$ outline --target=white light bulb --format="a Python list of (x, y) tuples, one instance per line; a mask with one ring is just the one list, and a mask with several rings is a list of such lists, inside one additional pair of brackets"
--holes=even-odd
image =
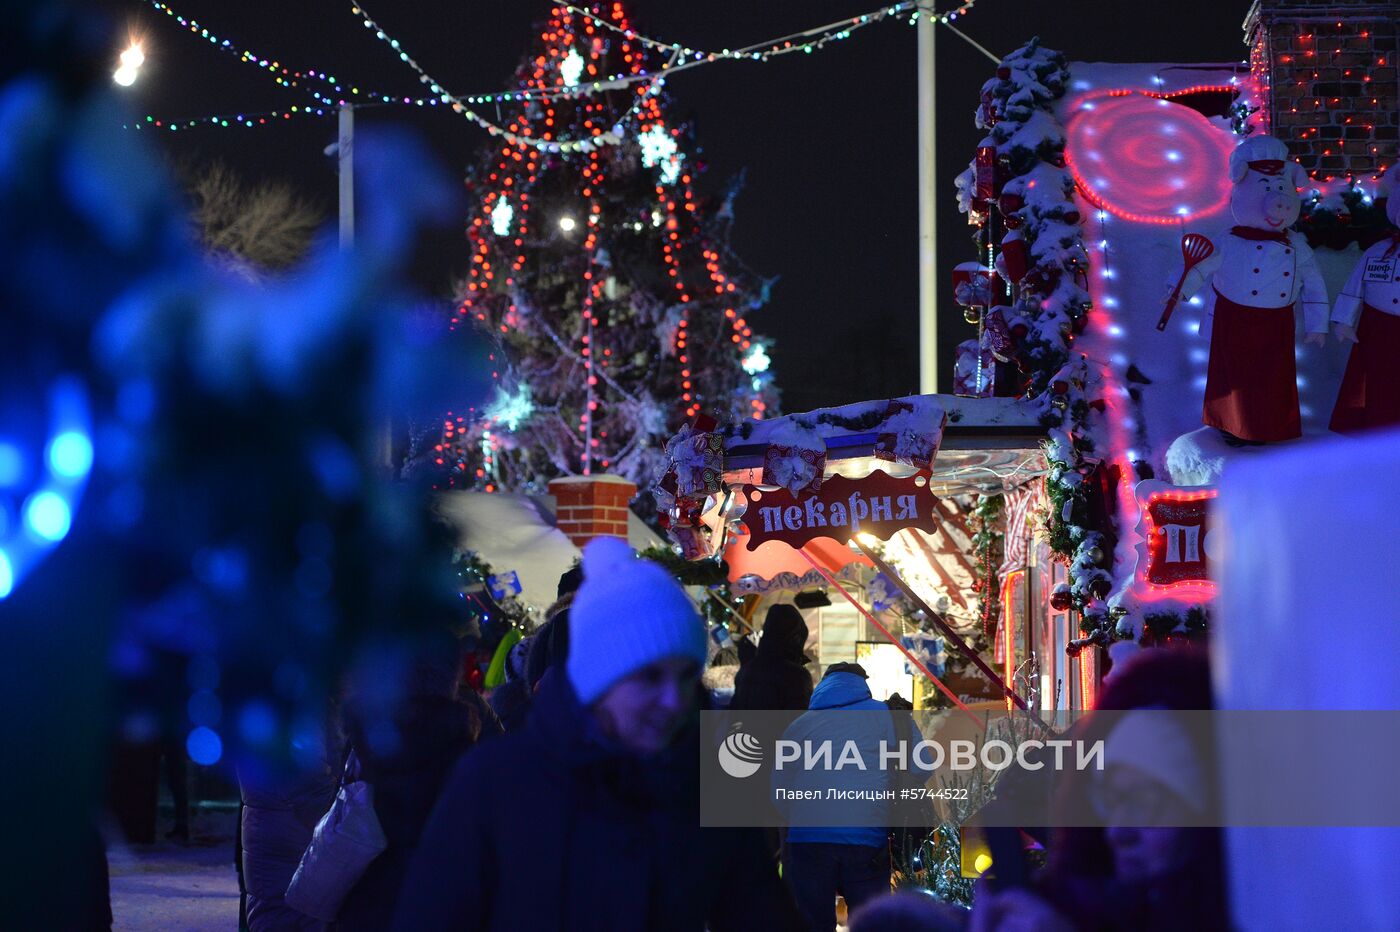
[(585, 66), (584, 60), (579, 54), (576, 48), (571, 47), (560, 66), (560, 73), (568, 87), (577, 85)]
[(680, 165), (678, 155), (678, 147), (674, 139), (664, 126), (658, 123), (649, 128), (646, 132), (639, 134), (638, 139), (641, 146), (643, 164), (648, 167), (662, 166), (662, 181), (672, 185), (680, 175)]
[(113, 74), (113, 81), (117, 84), (124, 87), (128, 87), (133, 85), (137, 77), (137, 69), (123, 65), (116, 70)]
[(575, 229), (576, 225), (575, 219), (571, 216), (565, 215), (560, 218), (558, 222), (559, 228), (566, 233)]
[(492, 228), (494, 233), (499, 236), (504, 236), (509, 234), (514, 213), (514, 209), (506, 198), (501, 197), (490, 213), (492, 220)]
[(771, 364), (771, 359), (762, 343), (755, 343), (741, 364), (745, 371), (751, 375), (755, 375), (768, 370)]
[(138, 68), (144, 63), (145, 59), (144, 53), (139, 44), (134, 44), (120, 54), (120, 65), (134, 69)]

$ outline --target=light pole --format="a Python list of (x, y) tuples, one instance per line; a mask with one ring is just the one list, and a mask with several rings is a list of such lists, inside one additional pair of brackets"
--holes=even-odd
[(930, 394), (938, 392), (938, 371), (936, 225), (935, 39), (936, 19), (932, 0), (920, 0), (917, 27), (918, 187), (919, 235), (919, 336), (920, 394)]
[(337, 151), (339, 171), (338, 183), (339, 205), (339, 243), (342, 250), (352, 250), (354, 241), (354, 186), (353, 157), (354, 113), (352, 104), (342, 102), (338, 114), (338, 132)]
[(935, 32), (938, 25), (945, 26), (993, 62), (1000, 64), (999, 58), (949, 22), (950, 18), (940, 18), (933, 8), (934, 0), (919, 0), (917, 30), (917, 106), (919, 245), (919, 342), (920, 394), (932, 394), (938, 392), (938, 290), (936, 248), (937, 188), (935, 97)]

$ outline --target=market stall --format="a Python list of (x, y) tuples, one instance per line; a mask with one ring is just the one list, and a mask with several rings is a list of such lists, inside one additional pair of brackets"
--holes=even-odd
[(808, 596), (818, 664), (858, 661), (872, 673), (872, 689), (913, 699), (916, 706), (1081, 708), (1091, 703), (1097, 675), (1094, 651), (1071, 657), (1066, 648), (1076, 635), (1070, 610), (1055, 593), (1064, 589), (1064, 567), (1051, 560), (1048, 547), (1035, 535), (1044, 506), (1043, 478), (1047, 471), (1037, 405), (1019, 400), (936, 395), (880, 400), (728, 426), (695, 417), (667, 446), (669, 469), (655, 488), (665, 526), (688, 559), (725, 559), (733, 592), (751, 597), (749, 618), (761, 618), (763, 605)]

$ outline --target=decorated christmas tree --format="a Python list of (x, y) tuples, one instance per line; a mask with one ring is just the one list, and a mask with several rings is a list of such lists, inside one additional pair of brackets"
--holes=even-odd
[(670, 119), (659, 73), (675, 52), (634, 33), (620, 3), (594, 4), (587, 15), (556, 6), (515, 75), (519, 91), (498, 102), (507, 131), (495, 137), (467, 178), (475, 203), (466, 229), (472, 259), (450, 324), (473, 327), (493, 337), (494, 399), (483, 408), (456, 411), (419, 438), (419, 452), (447, 472), (443, 486), (537, 491), (551, 478), (605, 471), (648, 485), (661, 472), (662, 444), (681, 420), (703, 412), (726, 421), (763, 417), (775, 402), (765, 342), (754, 334), (748, 316), (764, 303), (767, 288), (734, 259), (727, 242), (733, 192), (716, 206), (697, 194), (698, 152), (690, 126)]

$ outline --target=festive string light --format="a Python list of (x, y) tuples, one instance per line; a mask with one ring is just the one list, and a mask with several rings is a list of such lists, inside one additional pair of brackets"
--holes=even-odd
[[(1355, 63), (1343, 74), (1356, 80), (1356, 71), (1387, 67), (1386, 53), (1364, 43), (1372, 36), (1363, 16), (1335, 23), (1336, 36), (1323, 35), (1327, 27), (1322, 23), (1310, 23), (1311, 31), (1297, 35), (1297, 43), (1310, 46), (1301, 52), (1301, 57), (1285, 53), (1274, 55), (1268, 29), (1262, 26), (1256, 28), (1250, 56), (1250, 72), (1260, 109), (1258, 126), (1268, 132), (1270, 121), (1271, 79), (1276, 64), (1293, 67), (1292, 90), (1285, 98), (1298, 101), (1288, 107), (1288, 113), (1297, 113), (1299, 106), (1313, 113), (1364, 106), (1360, 94), (1351, 94), (1357, 101), (1355, 105), (1339, 96), (1317, 93), (1320, 89), (1314, 82), (1333, 83), (1337, 78), (1323, 79), (1321, 69), (1296, 66), (1316, 63), (1319, 51), (1331, 58), (1360, 54), (1360, 49), (1350, 44), (1354, 38), (1363, 40), (1362, 47), (1370, 47), (1373, 60), (1363, 68)], [(1313, 180), (1326, 184), (1345, 179), (1349, 181), (1368, 173), (1346, 165), (1347, 157), (1364, 153), (1346, 152), (1344, 139), (1338, 139), (1336, 146), (1302, 153), (1305, 163), (1310, 157), (1334, 159), (1343, 163), (1307, 169), (1307, 173)], [(1298, 139), (1316, 142), (1320, 136), (1316, 127), (1295, 131)], [(1384, 164), (1375, 164), (1369, 176), (1376, 182), (1386, 169)], [(1365, 155), (1379, 156), (1380, 145), (1367, 145)], [(1371, 84), (1372, 75), (1362, 74), (1359, 81), (1363, 86)], [(1368, 97), (1371, 108), (1380, 107), (1379, 97)], [(1346, 136), (1346, 142), (1358, 142), (1355, 136)], [(1374, 126), (1367, 126), (1368, 135), (1372, 133)]]
[[(269, 125), (298, 116), (322, 117), (336, 113), (339, 107), (351, 103), (358, 107), (370, 105), (435, 106), (442, 102), (437, 98), (399, 97), (362, 89), (353, 85), (347, 89), (333, 75), (315, 70), (299, 71), (289, 68), (276, 59), (262, 57), (220, 37), (194, 19), (186, 17), (159, 0), (149, 0), (153, 8), (165, 14), (190, 32), (206, 40), (218, 50), (269, 73), (277, 84), (288, 89), (300, 88), (316, 101), (316, 106), (293, 106), (276, 110), (252, 113), (237, 113), (173, 120), (147, 116), (143, 122), (125, 125), (129, 129), (158, 128), (170, 131), (198, 128), (256, 127)], [(327, 85), (336, 96), (329, 96), (313, 87), (312, 81)]]
[[(323, 116), (335, 113), (338, 107), (349, 104), (361, 107), (367, 105), (435, 106), (453, 102), (438, 88), (431, 97), (401, 97), (364, 89), (352, 84), (348, 88), (330, 73), (313, 69), (300, 71), (289, 68), (276, 59), (258, 55), (218, 36), (193, 18), (186, 17), (159, 0), (149, 0), (154, 9), (164, 13), (192, 33), (208, 41), (217, 49), (270, 73), (278, 85), (288, 88), (298, 88), (311, 95), (320, 107), (295, 107), (250, 115), (252, 122), (244, 119), (244, 115), (224, 115), (182, 120), (160, 120), (160, 127), (171, 130), (213, 126), (217, 127), (266, 125), (286, 112)], [(470, 99), (476, 102), (488, 102), (526, 98), (524, 94), (511, 92), (501, 94), (479, 95)], [(411, 63), (397, 41), (385, 36), (376, 27), (376, 35), (390, 44), (404, 61)], [(561, 92), (571, 94), (592, 93), (603, 89), (596, 85)], [(310, 82), (318, 82), (329, 86), (335, 96), (320, 92)], [(479, 117), (476, 122), (488, 129), (493, 124)], [(140, 123), (127, 128), (141, 128)]]
[[(172, 131), (200, 128), (229, 128), (236, 127), (253, 128), (272, 125), (298, 117), (316, 117), (337, 116), (340, 106), (293, 106), (286, 109), (248, 113), (232, 113), (194, 118), (172, 119), (146, 115), (142, 121), (132, 124), (122, 124), (125, 129), (157, 128)], [(406, 106), (437, 106), (439, 102), (434, 99), (403, 98), (398, 100), (361, 102), (352, 105), (358, 110), (397, 105)]]
[[(744, 60), (765, 61), (776, 56), (795, 53), (809, 53), (831, 42), (847, 38), (856, 30), (908, 12), (917, 18), (917, 2), (902, 2), (891, 6), (832, 23), (732, 50), (704, 51), (656, 39), (628, 30), (621, 30), (616, 25), (584, 8), (566, 4), (565, 9), (600, 26), (653, 49), (668, 53), (679, 53), (683, 62), (699, 62), (708, 63), (721, 60)], [(945, 25), (971, 9), (977, 0), (969, 0), (955, 10), (942, 14), (933, 14)]]
[[(656, 67), (580, 83), (587, 66), (573, 49), (560, 65), (561, 84), (488, 94), (456, 95), (449, 92), (403, 49), (400, 42), (387, 34), (359, 3), (352, 3), (351, 12), (417, 74), (433, 95), (427, 98), (395, 97), (350, 86), (348, 96), (345, 87), (332, 75), (314, 70), (296, 71), (246, 50), (240, 52), (229, 39), (220, 39), (194, 19), (182, 16), (161, 0), (147, 0), (153, 6), (217, 48), (272, 73), (279, 86), (301, 87), (322, 106), (289, 110), (322, 117), (342, 106), (367, 102), (388, 105), (436, 106), (443, 103), (491, 134), (513, 144), (526, 145), (550, 152), (586, 151), (621, 142), (628, 123), (639, 112), (647, 95), (659, 94), (666, 74), (722, 60), (766, 61), (776, 56), (799, 52), (810, 53), (865, 27), (908, 12), (911, 25), (920, 15), (915, 2), (903, 2), (822, 27), (807, 30), (735, 50), (703, 52), (675, 44), (661, 42), (618, 27), (588, 10), (565, 5), (566, 9), (651, 48), (666, 52), (670, 57)], [(580, 139), (539, 139), (518, 136), (474, 110), (472, 105), (591, 96), (629, 88), (644, 83), (632, 105), (611, 128)], [(249, 122), (240, 115), (158, 121), (160, 127), (172, 130), (209, 126), (264, 125), (286, 113), (282, 110), (252, 115), (260, 119)], [(967, 0), (954, 10), (934, 15), (945, 26), (970, 10), (977, 0)], [(331, 85), (337, 96), (333, 98), (305, 84), (310, 79)]]
[(590, 152), (600, 145), (611, 145), (621, 141), (623, 128), (630, 117), (639, 110), (645, 100), (660, 90), (660, 78), (650, 78), (646, 88), (637, 92), (636, 99), (626, 113), (606, 133), (600, 128), (588, 138), (562, 140), (553, 138), (553, 134), (543, 134), (539, 137), (521, 134), (492, 122), (471, 108), (467, 99), (450, 93), (401, 47), (401, 43), (387, 34), (369, 14), (363, 5), (356, 4), (351, 7), (352, 12), (361, 18), (362, 24), (397, 53), (399, 59), (418, 74), (420, 82), (428, 86), (432, 94), (455, 111), (487, 131), (490, 135), (501, 138), (514, 145), (527, 146), (549, 152)]
[[(269, 73), (277, 84), (286, 88), (299, 88), (309, 94), (323, 107), (334, 108), (347, 102), (345, 89), (334, 75), (313, 70), (301, 71), (289, 68), (275, 58), (268, 58), (236, 45), (229, 39), (220, 37), (196, 20), (181, 14), (160, 0), (148, 0), (153, 8), (165, 14), (193, 34), (208, 41), (215, 49)], [(397, 98), (371, 92), (361, 92), (360, 88), (352, 86), (348, 97), (390, 103), (396, 102)], [(317, 90), (308, 81), (315, 81), (329, 86), (337, 96), (333, 98)]]
[[(638, 112), (647, 95), (658, 94), (666, 75), (723, 60), (766, 61), (776, 56), (799, 52), (808, 53), (849, 36), (857, 30), (908, 12), (912, 24), (919, 16), (916, 2), (906, 1), (841, 21), (737, 49), (706, 52), (646, 37), (585, 9), (567, 4), (560, 8), (589, 21), (588, 31), (595, 25), (669, 56), (666, 61), (651, 69), (634, 67), (628, 75), (616, 75), (583, 84), (570, 79), (574, 66), (565, 55), (569, 70), (561, 72), (563, 87), (539, 87), (500, 94), (459, 96), (450, 94), (369, 15), (362, 4), (354, 3), (350, 9), (379, 40), (387, 43), (439, 99), (492, 134), (515, 144), (532, 145), (547, 151), (589, 151), (599, 145), (618, 144), (629, 118)], [(515, 135), (472, 110), (471, 104), (594, 94), (628, 88), (635, 84), (645, 84), (645, 90), (636, 91), (638, 99), (610, 132), (599, 132), (589, 139), (540, 141)], [(935, 15), (941, 23), (948, 24), (971, 9), (977, 0), (967, 0), (954, 10)]]
[(175, 131), (199, 128), (230, 128), (234, 127), (253, 128), (269, 125), (299, 117), (322, 117), (335, 114), (337, 110), (320, 107), (294, 107), (289, 109), (256, 113), (225, 114), (189, 119), (170, 120), (147, 115), (142, 121), (132, 124), (123, 124), (124, 129), (159, 129), (167, 131)]

